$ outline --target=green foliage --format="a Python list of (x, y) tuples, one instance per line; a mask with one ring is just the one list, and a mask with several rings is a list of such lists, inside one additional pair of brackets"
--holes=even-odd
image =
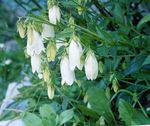
[[(149, 11), (149, 3), (145, 1), (135, 0), (125, 0), (127, 1), (117, 0), (102, 2), (96, 0), (86, 1), (70, 0), (58, 0), (58, 5), (61, 10), (61, 22), (54, 26), (56, 35), (54, 38), (44, 41), (45, 48), (49, 41), (54, 41), (60, 39), (66, 44), (57, 50), (57, 53), (55, 61), (46, 64), (50, 72), (50, 82), (44, 82), (43, 80), (39, 80), (36, 75), (34, 76), (29, 72), (27, 72), (30, 77), (33, 77), (33, 85), (28, 87), (24, 87), (20, 89), (21, 95), (15, 99), (18, 103), (21, 100), (29, 100), (27, 109), (23, 114), (23, 119), (26, 125), (27, 126), (35, 125), (36, 126), (62, 126), (60, 125), (69, 126), (71, 125), (76, 126), (100, 126), (101, 117), (104, 123), (109, 126), (130, 125), (139, 125), (150, 124), (150, 113), (149, 109), (150, 103), (150, 50), (150, 39), (149, 35), (150, 33), (149, 20), (150, 15), (143, 13)], [(95, 53), (97, 60), (101, 63), (103, 68), (99, 72), (97, 79), (90, 81), (85, 77), (84, 67), (82, 71), (75, 69), (76, 80), (72, 86), (61, 85), (60, 66), (60, 59), (64, 52), (66, 53), (65, 47), (68, 47), (70, 38), (75, 34), (79, 38), (84, 49), (82, 56), (83, 64), (88, 50), (89, 48)], [(41, 27), (43, 23), (50, 25), (47, 14), (48, 10), (46, 0), (39, 8), (36, 3), (38, 14), (33, 11), (34, 7), (32, 9), (27, 15), (27, 19), (22, 18), (27, 28), (28, 23), (33, 23), (36, 30), (41, 32)], [(51, 82), (55, 91), (55, 95), (52, 100), (48, 99), (47, 92), (47, 85)], [(69, 23), (70, 18), (74, 19), (75, 25), (74, 23), (72, 28)], [(43, 58), (47, 54), (42, 53), (43, 62), (47, 60)], [(13, 67), (10, 69), (17, 69)]]
[(130, 104), (125, 101), (121, 99), (120, 98), (119, 105), (119, 109), (120, 117), (124, 122), (125, 120), (126, 125), (145, 125), (150, 124), (150, 119), (146, 117), (140, 112), (134, 109)]
[(109, 105), (109, 100), (107, 99), (103, 90), (101, 89), (99, 89), (95, 87), (90, 87), (90, 88), (87, 93), (88, 101), (90, 103), (91, 107), (92, 110), (96, 112), (100, 115), (104, 116), (108, 124), (111, 125), (113, 124), (115, 120), (114, 121), (114, 116), (111, 110), (110, 103)]
[(43, 126), (42, 120), (36, 115), (32, 113), (25, 113), (24, 117), (23, 118), (24, 121), (26, 126), (33, 126), (34, 125), (39, 126)]

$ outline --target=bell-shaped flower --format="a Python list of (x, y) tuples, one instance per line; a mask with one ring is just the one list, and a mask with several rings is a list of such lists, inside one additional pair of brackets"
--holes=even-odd
[(27, 54), (31, 56), (34, 55), (38, 55), (43, 51), (45, 50), (44, 45), (42, 41), (42, 39), (39, 33), (37, 32), (33, 29), (33, 37), (32, 42), (31, 44), (28, 40), (27, 43)]
[(88, 80), (93, 80), (97, 78), (98, 74), (98, 63), (94, 53), (91, 51), (90, 50), (87, 54), (85, 61), (85, 67), (84, 65), (85, 69), (85, 73)]
[(39, 55), (33, 54), (35, 55), (31, 55), (31, 63), (32, 71), (33, 73), (37, 72), (39, 76), (40, 80), (42, 78), (41, 74), (42, 76), (41, 72), (42, 74), (41, 69), (41, 56)]
[(66, 55), (62, 57), (60, 64), (60, 68), (62, 81), (62, 86), (65, 82), (67, 85), (72, 85), (75, 80), (75, 76), (74, 71), (73, 72), (70, 68), (68, 56), (67, 57)]
[(60, 22), (60, 16), (61, 18), (60, 9), (58, 6), (54, 5), (55, 6), (51, 6), (49, 9), (49, 19), (50, 23), (55, 24), (56, 26), (57, 22)]
[(53, 38), (55, 36), (54, 27), (50, 25), (46, 24), (42, 24), (43, 29), (42, 33), (42, 37), (43, 39), (50, 38), (50, 37)]
[(70, 69), (73, 70), (77, 67), (78, 69), (82, 70), (83, 65), (81, 64), (80, 60), (82, 53), (83, 52), (82, 47), (78, 39), (71, 39), (71, 41), (69, 47), (69, 57)]

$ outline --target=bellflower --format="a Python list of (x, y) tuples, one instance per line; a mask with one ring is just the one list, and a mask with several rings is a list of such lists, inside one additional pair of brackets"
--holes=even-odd
[(85, 69), (85, 73), (88, 80), (93, 80), (97, 78), (98, 74), (98, 63), (94, 53), (90, 51), (87, 53), (87, 56), (85, 60), (85, 67), (84, 65)]
[(41, 71), (41, 57), (42, 56), (38, 55), (35, 54), (31, 56), (31, 61), (32, 71), (33, 73), (37, 72), (39, 76), (40, 80), (42, 78), (41, 74), (42, 76)]
[(43, 50), (44, 52), (44, 45), (42, 41), (42, 39), (39, 33), (34, 30), (33, 31), (33, 36), (32, 43), (28, 42), (27, 43), (27, 54), (31, 56), (34, 55), (39, 55)]
[(75, 76), (74, 71), (73, 72), (70, 68), (68, 56), (63, 56), (60, 63), (60, 68), (62, 80), (62, 86), (65, 82), (67, 85), (72, 85), (75, 80)]
[(57, 22), (60, 22), (60, 16), (61, 18), (60, 10), (58, 6), (54, 5), (55, 6), (51, 6), (49, 9), (49, 19), (50, 23), (55, 24), (56, 26)]
[(82, 52), (82, 47), (80, 43), (77, 39), (72, 39), (69, 46), (69, 55), (70, 69), (73, 70), (74, 70), (76, 66), (78, 69), (82, 70), (83, 65), (82, 65), (80, 61), (81, 55), (83, 51)]

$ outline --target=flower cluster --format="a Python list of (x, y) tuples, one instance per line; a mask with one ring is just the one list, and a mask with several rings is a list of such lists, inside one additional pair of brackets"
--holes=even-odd
[[(27, 47), (26, 51), (28, 55), (31, 59), (32, 72), (34, 73), (37, 72), (40, 79), (42, 79), (43, 78), (46, 83), (47, 81), (48, 95), (51, 100), (54, 96), (54, 88), (50, 78), (50, 71), (48, 65), (49, 62), (51, 62), (55, 61), (55, 59), (57, 51), (59, 44), (58, 46), (57, 42), (60, 41), (55, 39), (55, 35), (54, 26), (58, 23), (60, 22), (60, 18), (61, 16), (59, 7), (55, 4), (48, 1), (48, 12), (49, 24), (41, 24), (42, 30), (38, 30), (31, 22), (27, 23)], [(94, 52), (90, 49), (89, 49), (85, 51), (79, 38), (75, 33), (74, 31), (73, 34), (68, 43), (66, 44), (64, 52), (60, 60), (60, 66), (61, 80), (62, 78), (61, 84), (64, 85), (64, 84), (71, 85), (76, 81), (75, 72), (76, 69), (81, 70), (84, 68), (85, 72), (85, 74), (88, 80), (94, 80), (97, 78), (98, 74), (98, 63)], [(20, 19), (18, 22), (18, 31), (20, 35), (21, 38), (24, 38), (26, 29), (25, 29), (24, 25)], [(43, 66), (43, 59), (42, 61), (43, 53), (45, 57), (45, 53), (46, 55), (46, 64), (47, 65)], [(69, 22), (73, 23), (71, 24), (70, 27), (74, 29), (75, 27), (71, 25), (74, 24), (74, 20), (72, 18)], [(84, 63), (81, 59), (83, 58), (81, 58), (86, 52), (86, 57)], [(44, 46), (44, 43), (47, 43), (48, 42), (46, 49)]]

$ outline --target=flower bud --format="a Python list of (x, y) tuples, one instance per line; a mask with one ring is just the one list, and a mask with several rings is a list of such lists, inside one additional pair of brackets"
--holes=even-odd
[(49, 8), (49, 19), (50, 23), (55, 24), (56, 26), (57, 22), (60, 22), (60, 18), (61, 16), (59, 7), (55, 5), (51, 6)]
[(105, 126), (105, 120), (104, 116), (101, 116), (99, 120), (99, 122), (100, 126)]
[(99, 69), (100, 73), (103, 73), (104, 71), (104, 65), (102, 61), (100, 61), (99, 64)]
[(46, 68), (45, 70), (44, 68), (43, 74), (43, 78), (46, 83), (47, 81), (48, 83), (50, 74), (48, 68)]
[(47, 58), (49, 62), (52, 61), (54, 61), (56, 56), (56, 44), (52, 42), (50, 42), (47, 47)]
[(110, 99), (110, 88), (108, 86), (105, 91), (105, 96), (106, 94), (107, 99)]
[(29, 25), (27, 31), (27, 40), (29, 44), (30, 45), (31, 45), (33, 41), (33, 29), (31, 25)]
[(83, 100), (85, 104), (86, 102), (87, 104), (88, 99), (88, 95), (85, 95)]
[(75, 76), (74, 71), (73, 72), (70, 68), (68, 56), (64, 55), (61, 60), (60, 65), (60, 69), (61, 73), (62, 83), (61, 82), (62, 86), (65, 82), (67, 85), (72, 85), (75, 80)]
[(48, 85), (47, 87), (48, 97), (50, 100), (54, 98), (54, 87), (53, 89), (52, 85)]
[(91, 109), (91, 105), (88, 101), (87, 106), (88, 107), (86, 108)]
[(82, 53), (83, 52), (82, 47), (80, 43), (78, 38), (73, 38), (70, 40), (69, 51), (69, 56), (70, 68), (71, 70), (75, 70), (75, 66), (76, 67), (81, 70), (82, 70), (83, 65), (81, 64), (80, 60)]
[(69, 26), (74, 29), (75, 28), (74, 24), (75, 24), (74, 18), (72, 16), (69, 20)]
[(88, 80), (93, 80), (97, 78), (98, 74), (98, 63), (94, 53), (91, 51), (90, 50), (87, 54), (85, 61), (85, 67), (84, 65), (85, 69), (85, 73)]
[(117, 78), (115, 77), (112, 82), (112, 87), (115, 93), (116, 92), (117, 92), (119, 88), (119, 86), (118, 88), (119, 84)]
[(18, 21), (18, 31), (21, 38), (24, 38), (25, 36), (25, 29), (24, 25), (22, 21)]

